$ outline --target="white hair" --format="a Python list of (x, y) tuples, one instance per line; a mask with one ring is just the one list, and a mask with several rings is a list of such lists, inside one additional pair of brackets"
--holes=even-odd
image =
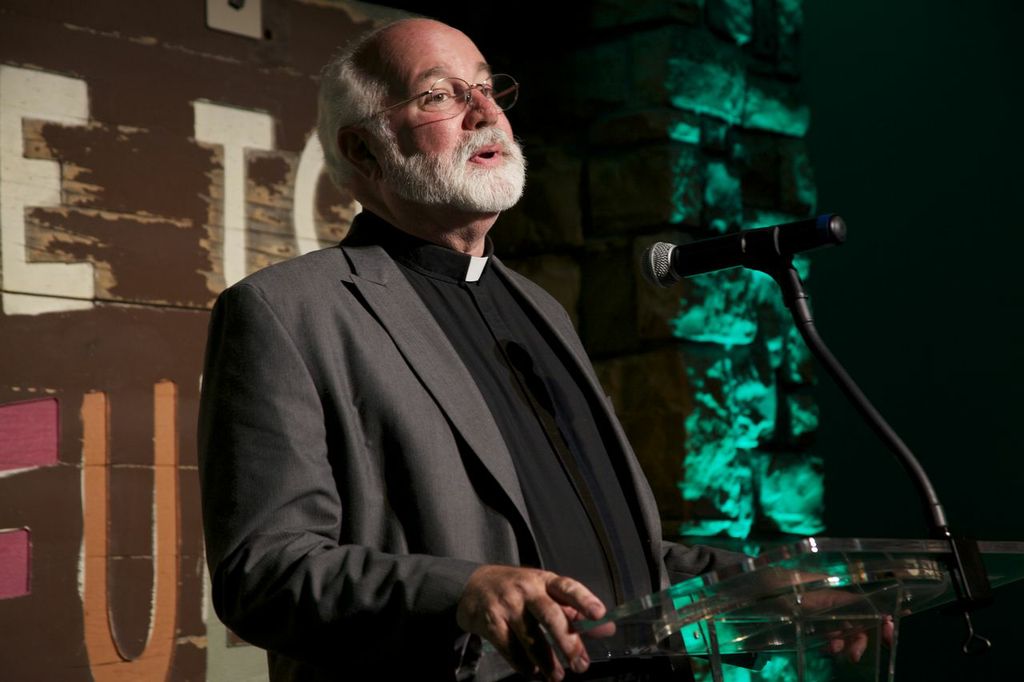
[(322, 70), (319, 90), (317, 132), (324, 154), (326, 168), (333, 182), (340, 187), (347, 183), (355, 172), (354, 166), (340, 153), (337, 137), (339, 130), (371, 116), (383, 106), (387, 88), (386, 77), (369, 49), (381, 32), (408, 19), (402, 19), (388, 23), (360, 36), (339, 51)]

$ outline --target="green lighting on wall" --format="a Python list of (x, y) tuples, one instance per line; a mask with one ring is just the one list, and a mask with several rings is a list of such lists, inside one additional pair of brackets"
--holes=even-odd
[(798, 535), (811, 535), (823, 531), (824, 486), (823, 463), (820, 458), (803, 455), (776, 454), (762, 458), (763, 466), (759, 478), (759, 512), (782, 533)]
[(756, 313), (751, 304), (749, 271), (737, 269), (729, 271), (710, 273), (689, 279), (690, 286), (689, 297), (680, 300), (680, 311), (670, 322), (673, 335), (683, 340), (719, 344), (727, 349), (737, 345), (747, 345), (752, 343), (757, 333)]
[(707, 61), (699, 61), (682, 56), (668, 59), (668, 75), (666, 86), (672, 105), (677, 108), (722, 119), (731, 123), (738, 123), (742, 115), (742, 105), (745, 86), (745, 75), (742, 65), (733, 63), (718, 63)]
[(691, 199), (699, 181), (698, 162), (696, 155), (693, 151), (685, 147), (677, 148), (677, 152), (673, 161), (672, 182), (671, 214), (670, 223), (682, 223), (694, 213), (695, 207), (691, 206)]
[[(824, 484), (822, 460), (805, 451), (820, 421), (817, 406), (806, 387), (814, 382), (809, 353), (783, 303), (776, 283), (767, 275), (740, 267), (686, 279), (676, 313), (668, 319), (670, 333), (683, 345), (692, 405), (684, 420), (685, 438), (679, 492), (686, 504), (687, 518), (679, 528), (682, 535), (727, 537), (747, 544), (754, 553), (771, 534), (812, 534), (822, 531)], [(670, 223), (702, 226), (702, 236), (793, 221), (815, 211), (816, 195), (811, 165), (802, 140), (809, 126), (809, 113), (794, 85), (794, 48), (802, 17), (801, 0), (782, 0), (762, 6), (748, 0), (708, 0), (697, 4), (702, 11), (699, 24), (673, 30), (663, 92), (683, 120), (670, 123), (667, 134), (674, 153)], [(727, 666), (727, 682), (787, 682), (797, 677), (792, 660), (784, 656), (772, 658), (760, 671)], [(751, 47), (774, 50), (779, 73), (751, 67)], [(810, 661), (805, 680), (829, 679), (831, 660)], [(809, 260), (797, 257), (793, 262), (801, 279), (807, 279)], [(696, 670), (697, 681), (711, 680), (710, 671)]]
[(701, 511), (680, 530), (685, 535), (706, 535), (723, 534), (733, 538), (743, 539), (749, 536), (755, 517), (755, 476), (753, 451), (775, 429), (776, 392), (772, 376), (762, 377), (756, 371), (756, 365), (747, 362), (737, 363), (727, 354), (707, 365), (691, 364), (687, 369), (696, 405), (686, 419), (686, 456), (683, 463), (683, 479), (678, 483), (683, 498)]
[(668, 126), (668, 135), (671, 140), (694, 145), (699, 144), (701, 136), (699, 127), (683, 121), (677, 121)]
[[(695, 403), (685, 422), (686, 442), (679, 491), (694, 513), (679, 529), (682, 535), (706, 536), (719, 535), (737, 539), (748, 539), (757, 520), (781, 533), (806, 535), (822, 531), (824, 488), (821, 459), (807, 455), (766, 451), (767, 444), (777, 444), (776, 429), (782, 427), (784, 439), (799, 439), (813, 433), (818, 425), (818, 406), (805, 394), (786, 394), (780, 406), (778, 381), (798, 385), (808, 381), (809, 353), (784, 306), (776, 284), (767, 274), (739, 268), (690, 278), (677, 315), (670, 322), (673, 335), (692, 344), (687, 373)], [(802, 257), (793, 263), (803, 278), (808, 274), (808, 260)], [(777, 425), (780, 413), (786, 420)]]

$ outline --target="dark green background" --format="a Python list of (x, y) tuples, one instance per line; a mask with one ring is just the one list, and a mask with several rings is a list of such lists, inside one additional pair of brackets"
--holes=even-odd
[[(805, 4), (803, 47), (805, 98), (813, 113), (808, 139), (822, 210), (841, 213), (850, 227), (847, 245), (814, 254), (812, 277), (807, 283), (819, 329), (831, 348), (928, 470), (955, 528), (988, 539), (1024, 540), (1024, 474), (1021, 388), (1024, 384), (1023, 291), (1019, 262), (1024, 251), (1022, 91), (1024, 4), (1012, 2), (903, 1), (899, 2), (811, 0)], [(820, 377), (821, 427), (816, 450), (826, 459), (827, 534), (840, 536), (917, 537), (926, 533), (916, 491), (826, 377)], [(1024, 585), (998, 590), (996, 605), (976, 615), (978, 629), (994, 640), (995, 648), (987, 660), (966, 660), (957, 651), (963, 628), (958, 620), (939, 614), (923, 614), (906, 621), (899, 659), (900, 680), (1023, 680), (1024, 626), (1015, 624), (1016, 611), (1024, 609)]]

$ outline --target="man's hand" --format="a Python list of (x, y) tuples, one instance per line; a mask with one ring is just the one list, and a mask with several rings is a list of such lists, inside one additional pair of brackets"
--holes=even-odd
[[(829, 653), (836, 656), (843, 654), (853, 663), (859, 662), (866, 651), (869, 641), (868, 631), (857, 631), (846, 635), (837, 635), (830, 638), (826, 646)], [(891, 648), (894, 636), (894, 623), (891, 616), (885, 616), (881, 629), (881, 638), (884, 645)]]
[[(601, 618), (607, 612), (604, 604), (582, 584), (573, 579), (538, 569), (493, 565), (485, 565), (471, 575), (457, 608), (457, 623), (464, 630), (487, 639), (519, 672), (529, 677), (540, 675), (551, 682), (560, 682), (566, 673), (558, 659), (567, 660), (575, 673), (583, 673), (590, 663), (582, 639), (573, 630), (571, 623), (582, 618), (594, 620)], [(548, 642), (549, 638), (558, 651), (557, 655)]]
[[(856, 612), (856, 607), (864, 598), (861, 594), (832, 587), (828, 581), (829, 574), (777, 568), (764, 571), (753, 585), (762, 590), (777, 591), (779, 596), (760, 603), (759, 608), (766, 613), (792, 614), (799, 612), (809, 615), (823, 616), (851, 609)], [(826, 634), (825, 651), (834, 656), (841, 655), (853, 663), (859, 662), (864, 655), (869, 644), (868, 630), (837, 630)], [(891, 648), (894, 636), (894, 623), (891, 616), (885, 616), (880, 631), (882, 644)], [(799, 586), (801, 591), (794, 592)]]

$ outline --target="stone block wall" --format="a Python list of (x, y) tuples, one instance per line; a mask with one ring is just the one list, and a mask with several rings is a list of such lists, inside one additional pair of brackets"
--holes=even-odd
[[(526, 201), (499, 221), (496, 237), (500, 252), (538, 277), (574, 313), (583, 337), (658, 495), (666, 536), (715, 536), (746, 542), (821, 531), (823, 507), (822, 463), (812, 450), (817, 417), (810, 358), (779, 297), (776, 285), (766, 276), (743, 268), (694, 277), (666, 291), (652, 287), (640, 275), (639, 256), (654, 241), (682, 242), (807, 217), (815, 212), (815, 186), (803, 138), (810, 119), (798, 96), (799, 66), (796, 60), (802, 9), (799, 0), (677, 0), (673, 2), (598, 0), (582, 11), (582, 30), (569, 44), (543, 40), (497, 52), (525, 83), (521, 108), (510, 113), (514, 129), (523, 137), (531, 167)], [(807, 261), (797, 263), (804, 278), (809, 274)]]

